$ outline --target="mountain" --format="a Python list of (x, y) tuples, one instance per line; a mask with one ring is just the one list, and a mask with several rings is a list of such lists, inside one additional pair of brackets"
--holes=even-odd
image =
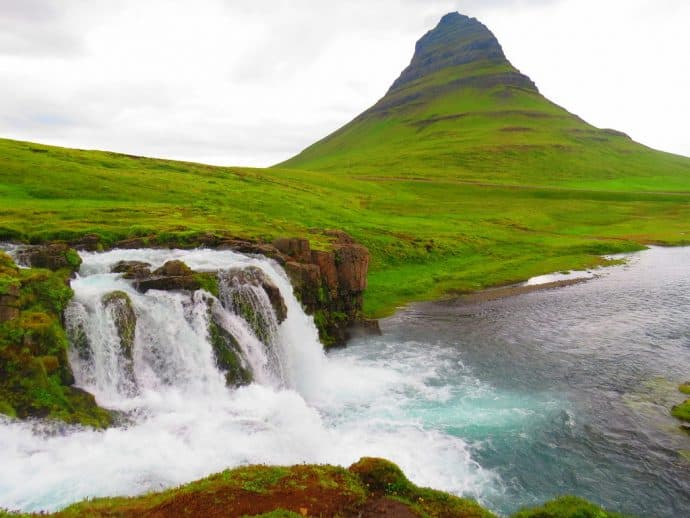
[(690, 159), (654, 151), (636, 143), (619, 131), (596, 128), (545, 98), (531, 79), (516, 69), (507, 59), (499, 42), (487, 27), (475, 19), (451, 12), (418, 41), (410, 64), (393, 84), (383, 98), (348, 124), (279, 166), (284, 167), (328, 171), (356, 176), (387, 176), (402, 177), (431, 176), (450, 177), (466, 181), (506, 184), (552, 185), (600, 189), (687, 190), (690, 185)]
[(413, 59), (383, 98), (353, 121), (279, 167), (265, 169), (227, 168), (41, 145), (0, 139), (0, 240), (81, 242), (85, 236), (105, 247), (124, 241), (162, 245), (195, 244), (238, 237), (263, 242), (292, 235), (308, 238), (316, 250), (328, 249), (333, 234), (323, 229), (343, 229), (372, 252), (363, 309), (368, 316), (388, 315), (400, 304), (524, 280), (535, 275), (602, 264), (601, 255), (640, 249), (647, 243), (690, 244), (690, 159), (648, 149), (616, 131), (597, 129), (543, 97), (533, 82), (511, 65), (493, 34), (478, 21), (455, 13), (448, 15), (418, 42)]

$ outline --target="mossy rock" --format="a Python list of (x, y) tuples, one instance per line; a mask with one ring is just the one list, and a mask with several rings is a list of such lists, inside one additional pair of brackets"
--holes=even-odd
[(687, 383), (680, 384), (678, 388), (680, 392), (690, 395), (690, 382), (685, 382)]
[(133, 351), (135, 336), (137, 319), (129, 295), (122, 291), (114, 291), (103, 296), (102, 301), (106, 309), (112, 314), (119, 338), (121, 350), (124, 357), (131, 360)]
[(245, 367), (240, 357), (240, 346), (234, 337), (215, 322), (212, 315), (210, 315), (209, 322), (209, 336), (214, 352), (217, 367), (225, 373), (226, 383), (229, 386), (241, 386), (250, 384), (253, 380), (253, 376), (250, 370)]
[(203, 289), (217, 298), (219, 297), (219, 286), (217, 274), (213, 272), (198, 272), (193, 274), (195, 279), (199, 284), (201, 289)]

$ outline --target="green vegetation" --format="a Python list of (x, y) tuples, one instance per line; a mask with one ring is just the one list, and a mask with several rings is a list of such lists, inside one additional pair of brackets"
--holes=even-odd
[(689, 382), (681, 384), (678, 388), (680, 390), (679, 391), (685, 394), (689, 394), (690, 396), (690, 382)]
[(71, 386), (74, 381), (67, 359), (67, 339), (61, 324), (61, 314), (73, 294), (67, 283), (71, 271), (66, 269), (55, 272), (41, 269), (18, 269), (7, 255), (0, 253), (0, 309), (2, 313), (0, 320), (0, 413), (13, 417), (47, 417), (68, 422), (100, 427), (108, 426), (112, 421), (111, 414), (97, 406), (92, 395)]
[[(260, 170), (215, 167), (57, 148), (0, 139), (0, 196), (4, 202), (0, 215), (0, 237), (36, 241), (61, 238), (74, 239), (87, 234), (98, 234), (106, 247), (122, 239), (144, 237), (142, 243), (173, 241), (194, 244), (205, 232), (267, 241), (279, 236), (302, 235), (318, 243), (328, 239), (311, 229), (341, 228), (367, 246), (373, 254), (364, 308), (368, 316), (382, 316), (407, 301), (433, 298), (518, 281), (537, 274), (602, 265), (601, 254), (639, 250), (644, 243), (684, 244), (690, 241), (690, 173), (676, 176), (687, 181), (687, 192), (666, 193), (672, 186), (658, 182), (656, 193), (625, 190), (590, 190), (566, 188), (465, 183), (455, 173), (442, 177), (400, 179), (391, 177), (368, 178), (319, 172), (274, 169)], [(649, 174), (663, 170), (663, 162)]]
[(682, 403), (673, 407), (671, 412), (673, 416), (683, 421), (690, 422), (690, 398)]
[(622, 514), (607, 511), (583, 499), (571, 496), (565, 496), (549, 502), (541, 507), (523, 510), (515, 514), (513, 518), (624, 518)]
[[(251, 516), (267, 518), (291, 518), (299, 516), (378, 516), (382, 505), (394, 510), (411, 512), (423, 518), (490, 518), (496, 516), (471, 500), (413, 485), (397, 466), (383, 459), (364, 458), (347, 469), (325, 465), (301, 465), (290, 467), (249, 466), (224, 471), (201, 480), (161, 492), (128, 498), (100, 498), (76, 503), (53, 515), (65, 518), (83, 516), (179, 516), (183, 515), (212, 517), (229, 516)], [(608, 512), (595, 505), (576, 497), (562, 497), (536, 509), (519, 511), (514, 518), (624, 518), (619, 514)]]

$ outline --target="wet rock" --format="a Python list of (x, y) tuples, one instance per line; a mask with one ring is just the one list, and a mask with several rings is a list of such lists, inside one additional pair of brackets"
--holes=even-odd
[(240, 347), (235, 337), (224, 329), (215, 319), (212, 311), (209, 320), (209, 336), (211, 344), (213, 348), (217, 367), (225, 373), (226, 384), (229, 386), (241, 386), (250, 384), (253, 380), (252, 372), (244, 365), (241, 359)]
[(278, 323), (282, 323), (287, 316), (287, 307), (278, 287), (272, 282), (260, 268), (254, 267), (248, 267), (246, 268), (238, 268), (229, 270), (224, 273), (225, 281), (231, 284), (240, 285), (251, 285), (262, 288), (268, 297), (275, 314)]
[(105, 307), (110, 312), (113, 317), (120, 341), (121, 350), (124, 357), (131, 360), (133, 351), (137, 318), (130, 299), (126, 292), (116, 291), (104, 295), (102, 300)]
[(201, 284), (199, 280), (195, 278), (194, 273), (183, 261), (176, 260), (166, 262), (162, 267), (155, 270), (150, 277), (135, 280), (134, 286), (137, 290), (143, 293), (151, 289), (172, 291), (173, 290), (185, 290), (194, 291), (201, 288)]
[(52, 243), (45, 245), (40, 245), (27, 247), (20, 250), (16, 254), (18, 262), (25, 266), (37, 268), (44, 268), (52, 270), (68, 269), (74, 272), (78, 271), (82, 261), (77, 252), (64, 243)]
[(307, 264), (291, 261), (286, 263), (285, 270), (290, 279), (296, 296), (305, 307), (312, 312), (319, 306), (319, 302), (321, 298), (321, 273), (318, 265), (312, 264)]
[(114, 265), (111, 270), (112, 273), (124, 273), (123, 277), (127, 279), (139, 279), (147, 277), (151, 275), (150, 267), (152, 266), (148, 263), (139, 261), (126, 261), (122, 260)]

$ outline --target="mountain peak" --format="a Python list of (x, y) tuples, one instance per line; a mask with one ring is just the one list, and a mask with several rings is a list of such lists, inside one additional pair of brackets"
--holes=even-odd
[[(452, 12), (443, 16), (435, 28), (426, 33), (416, 44), (414, 55), (409, 65), (389, 89), (389, 94), (413, 82), (447, 68), (475, 63), (498, 64), (504, 64), (510, 66), (500, 44), (492, 32), (483, 24), (476, 19), (461, 14), (457, 12)], [(522, 75), (526, 79), (525, 86), (536, 89), (529, 79)]]

